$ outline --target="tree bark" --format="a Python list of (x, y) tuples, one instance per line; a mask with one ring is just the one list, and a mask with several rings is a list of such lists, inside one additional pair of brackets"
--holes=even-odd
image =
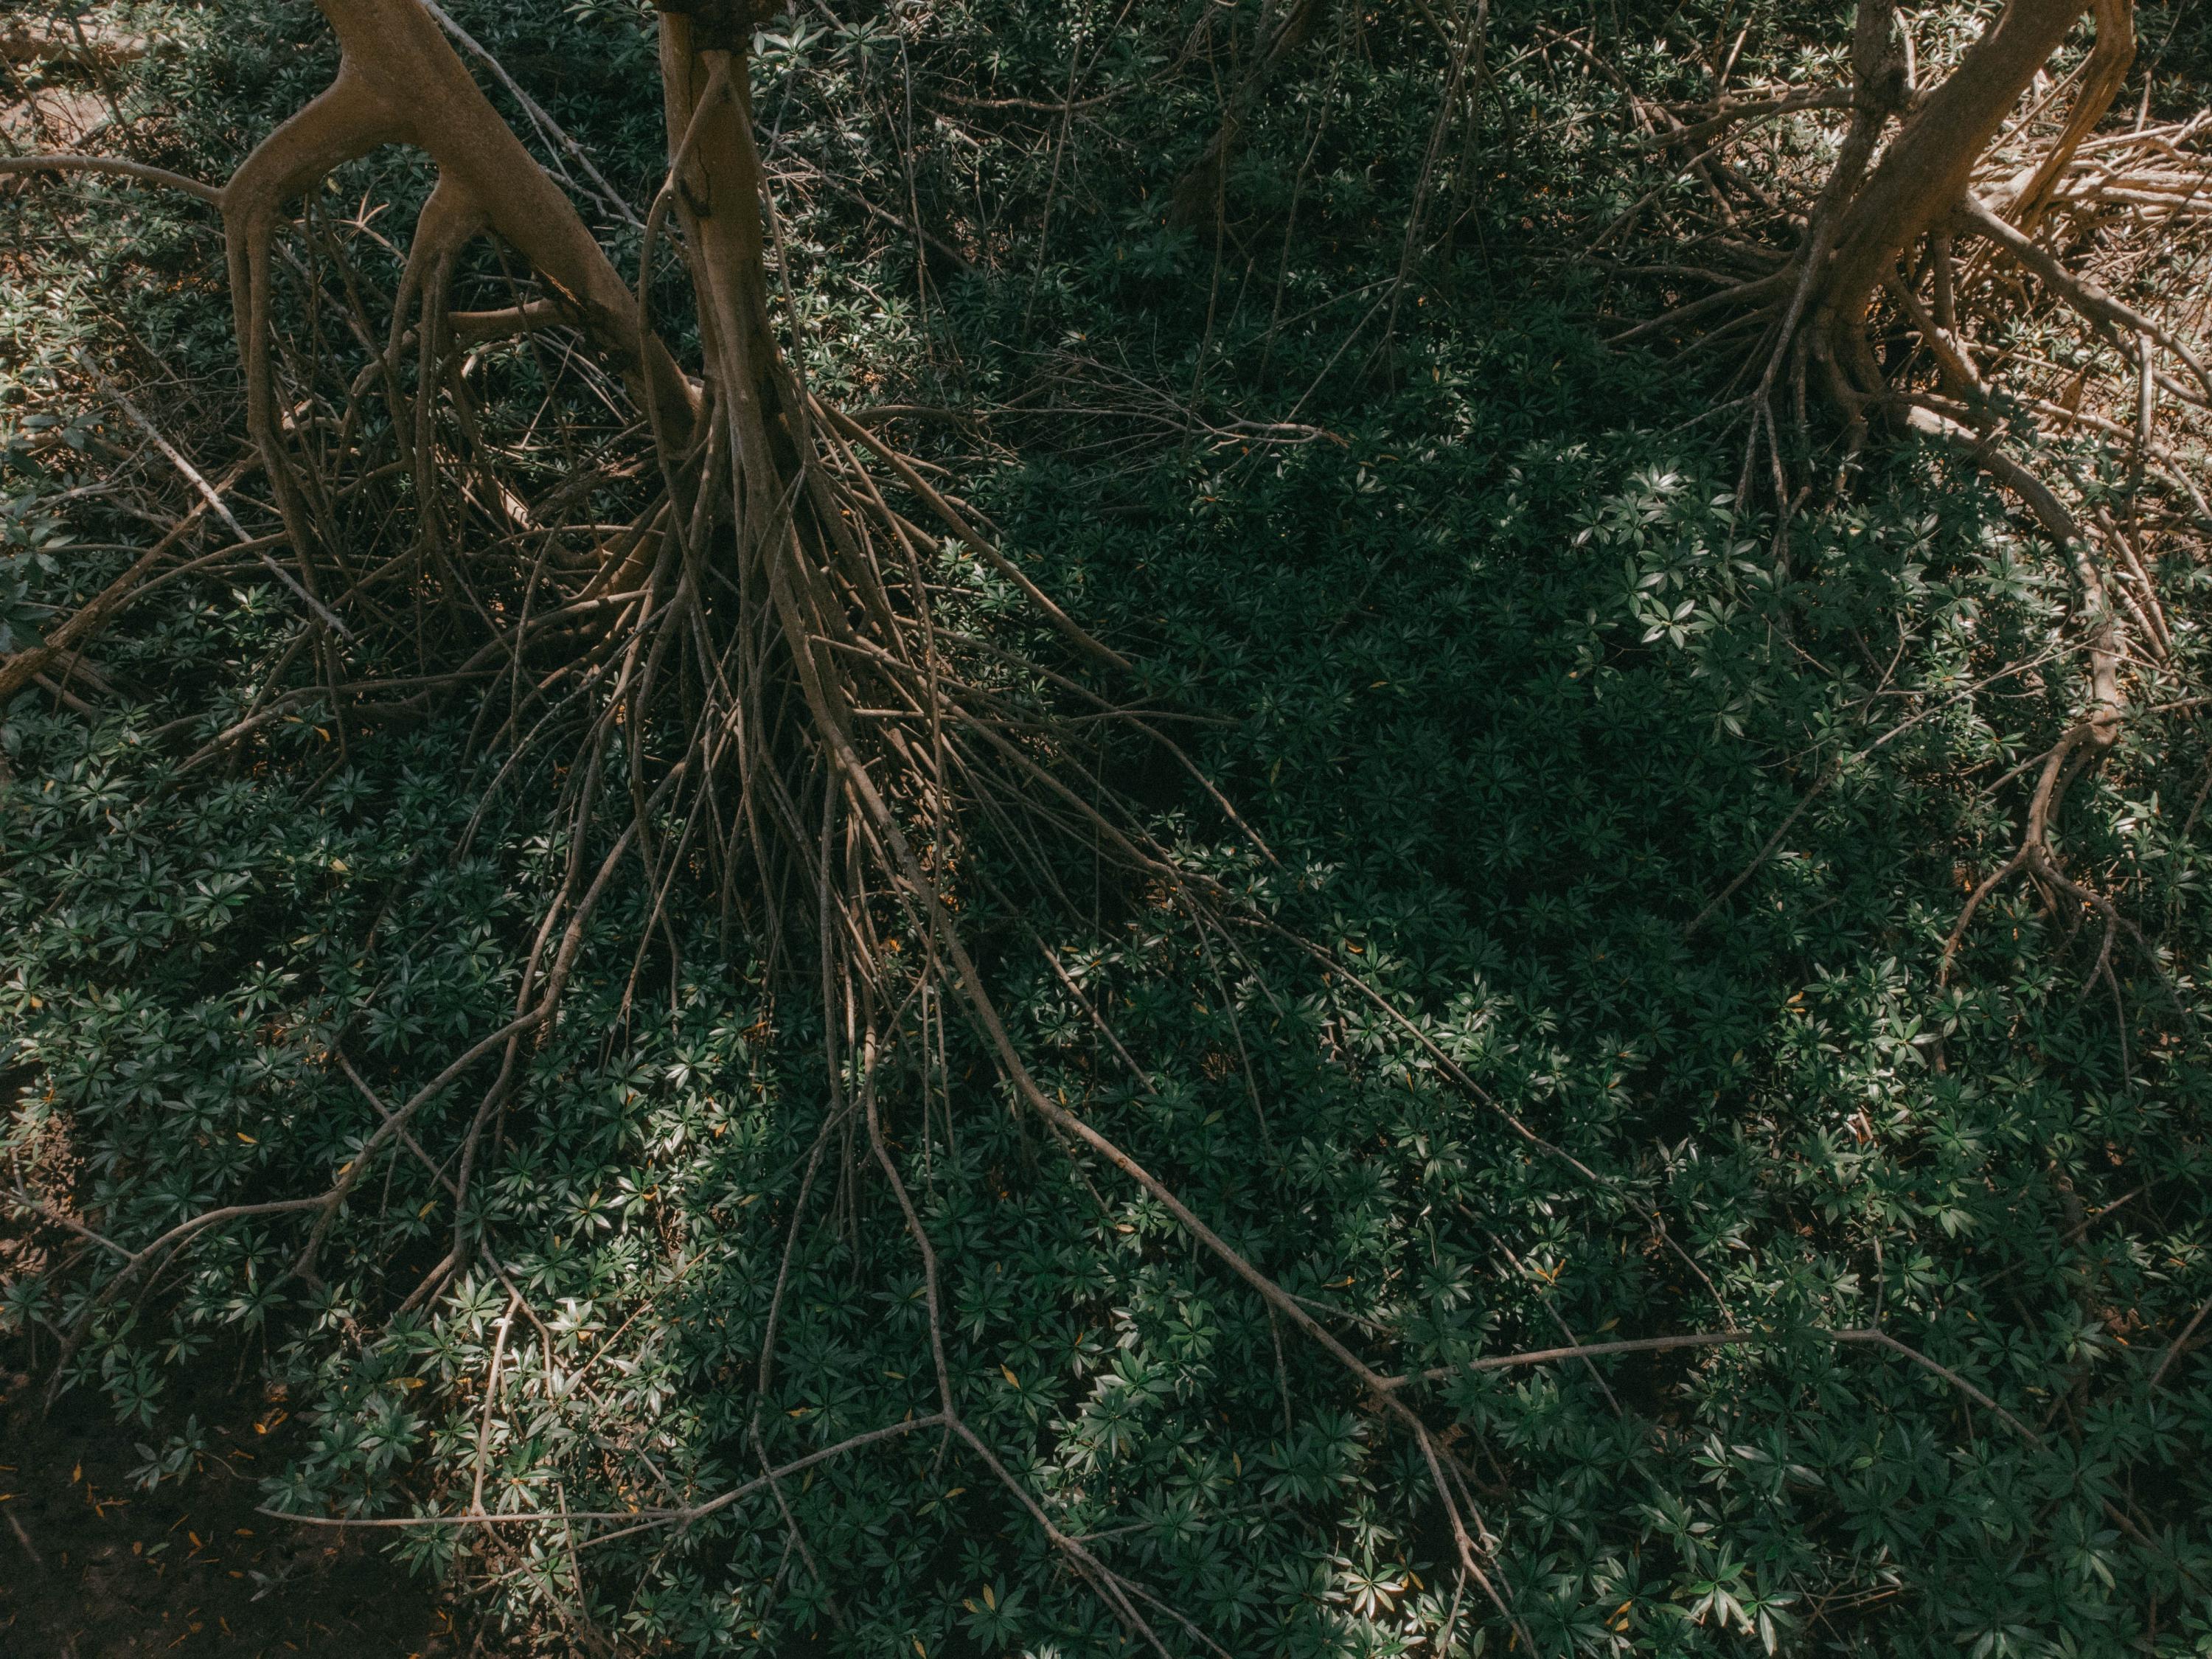
[(1856, 336), (1875, 291), (1909, 247), (1957, 208), (1978, 161), (2022, 94), (2087, 7), (2086, 0), (2011, 0), (1994, 26), (1970, 49), (1954, 73), (1933, 90), (1905, 124), (1844, 212), (1835, 236), (1835, 259), (1825, 276), (1822, 313), (1826, 332), (1854, 357), (1860, 343), (1837, 339), (1838, 331)]
[(677, 430), (688, 430), (697, 405), (690, 388), (661, 341), (640, 329), (633, 295), (571, 204), (486, 99), (434, 20), (413, 0), (318, 0), (319, 8), (339, 40), (343, 54), (338, 78), (325, 94), (290, 119), (241, 167), (224, 191), (226, 218), (266, 216), (332, 167), (388, 143), (406, 143), (430, 155), (443, 180), (455, 188), (546, 282), (601, 354), (624, 377), (641, 408), (651, 405)]

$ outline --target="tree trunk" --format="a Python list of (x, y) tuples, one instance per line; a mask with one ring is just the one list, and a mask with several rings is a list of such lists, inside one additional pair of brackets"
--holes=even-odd
[(1909, 248), (1959, 206), (1974, 167), (2023, 94), (2087, 7), (2087, 0), (2010, 0), (2003, 14), (1911, 117), (1843, 212), (1834, 234), (1834, 260), (1822, 276), (1820, 331), (1838, 357), (1862, 372), (1868, 365), (1863, 328), (1875, 293)]
[(698, 410), (695, 395), (662, 342), (641, 328), (633, 295), (563, 193), (532, 157), (477, 88), (434, 21), (412, 0), (317, 0), (342, 46), (341, 67), (331, 86), (268, 137), (240, 165), (221, 191), (238, 338), (246, 379), (248, 428), (264, 459), (286, 527), (304, 560), (314, 543), (301, 480), (289, 460), (269, 358), (270, 258), (279, 216), (289, 203), (341, 164), (394, 142), (422, 149), (438, 166), (440, 182), (409, 260), (411, 283), (487, 227), (521, 252), (605, 360), (621, 374), (635, 401), (672, 432), (687, 435)]

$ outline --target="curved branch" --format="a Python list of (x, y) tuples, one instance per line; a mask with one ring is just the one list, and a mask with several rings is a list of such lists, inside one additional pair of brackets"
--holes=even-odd
[(2133, 63), (2136, 46), (2133, 0), (2094, 0), (2095, 40), (2086, 67), (2086, 82), (2058, 140), (2014, 199), (2014, 211), (2022, 229), (2030, 232), (2051, 200), (2057, 183), (2087, 136), (2109, 110)]
[(118, 157), (52, 154), (0, 157), (0, 175), (19, 175), (46, 173), (88, 172), (124, 177), (179, 191), (207, 204), (220, 205), (223, 197), (222, 189), (166, 169)]

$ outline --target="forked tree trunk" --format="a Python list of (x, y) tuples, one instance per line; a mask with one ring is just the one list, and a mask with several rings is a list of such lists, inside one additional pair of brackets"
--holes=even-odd
[[(571, 204), (486, 100), (428, 13), (413, 0), (316, 0), (343, 49), (339, 74), (325, 92), (284, 123), (240, 165), (222, 192), (239, 337), (247, 371), (250, 425), (266, 461), (280, 443), (268, 366), (269, 252), (279, 216), (288, 203), (339, 165), (394, 142), (422, 149), (437, 165), (443, 204), (430, 222), (437, 248), (414, 250), (417, 261), (489, 228), (511, 244), (539, 275), (605, 360), (623, 375), (637, 403), (680, 430), (689, 429), (697, 399), (660, 341), (641, 330), (633, 296)], [(291, 471), (280, 464), (270, 469), (280, 479)]]
[(331, 153), (299, 155), (282, 139), (267, 146), (233, 179), (228, 194), (251, 197), (263, 172), (282, 167), (289, 184), (305, 184), (319, 161), (326, 171), (334, 153), (356, 154), (379, 142), (399, 142), (422, 149), (438, 167), (441, 185), (460, 193), (572, 307), (592, 338), (630, 374), (643, 374), (647, 354), (639, 341), (630, 292), (565, 198), (484, 97), (428, 13), (413, 0), (318, 0), (343, 49), (340, 71), (332, 87), (286, 125), (295, 145), (311, 134), (326, 135)]

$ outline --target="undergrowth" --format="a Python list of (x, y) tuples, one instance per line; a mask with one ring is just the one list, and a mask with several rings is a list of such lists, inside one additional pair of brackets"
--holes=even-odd
[[(2156, 946), (2099, 956), (2099, 927), (2001, 890), (1942, 973), (1960, 903), (2016, 838), (2015, 776), (2081, 703), (2063, 560), (1963, 468), (1928, 450), (1875, 452), (1777, 539), (1707, 427), (1704, 373), (1598, 343), (1637, 291), (1572, 252), (1620, 204), (1613, 89), (1529, 17), (1499, 24), (1486, 88), (1431, 153), (1442, 49), (1420, 7), (1366, 16), (1293, 66), (1244, 137), (1218, 229), (1179, 229), (1161, 210), (1217, 106), (1191, 7), (1147, 5), (1112, 26), (1081, 8), (962, 3), (768, 24), (754, 88), (821, 390), (903, 407), (1036, 582), (1135, 664), (1113, 695), (1167, 724), (1267, 851), (1151, 746), (1102, 738), (1103, 774), (1245, 905), (1223, 925), (1060, 855), (1064, 904), (963, 888), (963, 917), (1038, 1083), (1115, 1137), (1426, 1414), (1449, 1471), (1124, 1178), (1022, 1110), (956, 1006), (915, 1006), (884, 1084), (890, 1142), (939, 1261), (946, 1355), (966, 1419), (1053, 1525), (1120, 1574), (1169, 1651), (1316, 1656), (1499, 1651), (2060, 1654), (2212, 1652), (2212, 1358), (2178, 1342), (2212, 1291), (2212, 1169), (2197, 968), (2209, 948), (2201, 564), (2161, 573), (2176, 649), (2068, 811), (2070, 854)], [(392, 1544), (519, 1650), (1091, 1655), (1140, 1644), (966, 1445), (899, 1427), (937, 1409), (921, 1262), (822, 1061), (821, 1001), (769, 973), (701, 902), (617, 891), (594, 914), (559, 1023), (532, 1051), (465, 1218), (450, 1200), (473, 1097), (435, 1100), (357, 1190), (306, 1273), (289, 1219), (212, 1226), (126, 1295), (105, 1296), (100, 1257), (210, 1210), (323, 1190), (404, 1099), (512, 1009), (518, 961), (562, 873), (536, 776), (495, 792), (465, 706), (392, 724), (309, 708), (204, 755), (295, 662), (295, 596), (248, 562), (177, 580), (102, 637), (91, 677), (22, 693), (0, 723), (0, 970), (9, 1186), (21, 1207), (0, 1319), (61, 1386), (103, 1391), (156, 1483), (194, 1478), (205, 1435), (165, 1405), (179, 1368), (238, 1344), (314, 1423), (311, 1449), (264, 1478), (273, 1510), (396, 1523), (484, 1505), (509, 1523), (391, 1525)], [(2, 626), (25, 639), (124, 567), (191, 498), (71, 351), (100, 355), (215, 472), (237, 443), (219, 244), (189, 208), (90, 180), (13, 195)], [(233, 0), (142, 17), (179, 43), (132, 71), (122, 105), (152, 160), (215, 172), (329, 72), (309, 12)], [(661, 165), (638, 16), (595, 3), (454, 11), (639, 203)], [(952, 548), (937, 574), (1022, 638), (1012, 590)], [(527, 413), (544, 389), (520, 352), (486, 358), (487, 405)], [(1437, 1486), (1450, 1479), (1508, 1617), (1465, 1572)], [(386, 155), (317, 206), (334, 223), (406, 173)], [(1721, 1340), (1522, 1364), (1529, 1350), (1733, 1333)]]

